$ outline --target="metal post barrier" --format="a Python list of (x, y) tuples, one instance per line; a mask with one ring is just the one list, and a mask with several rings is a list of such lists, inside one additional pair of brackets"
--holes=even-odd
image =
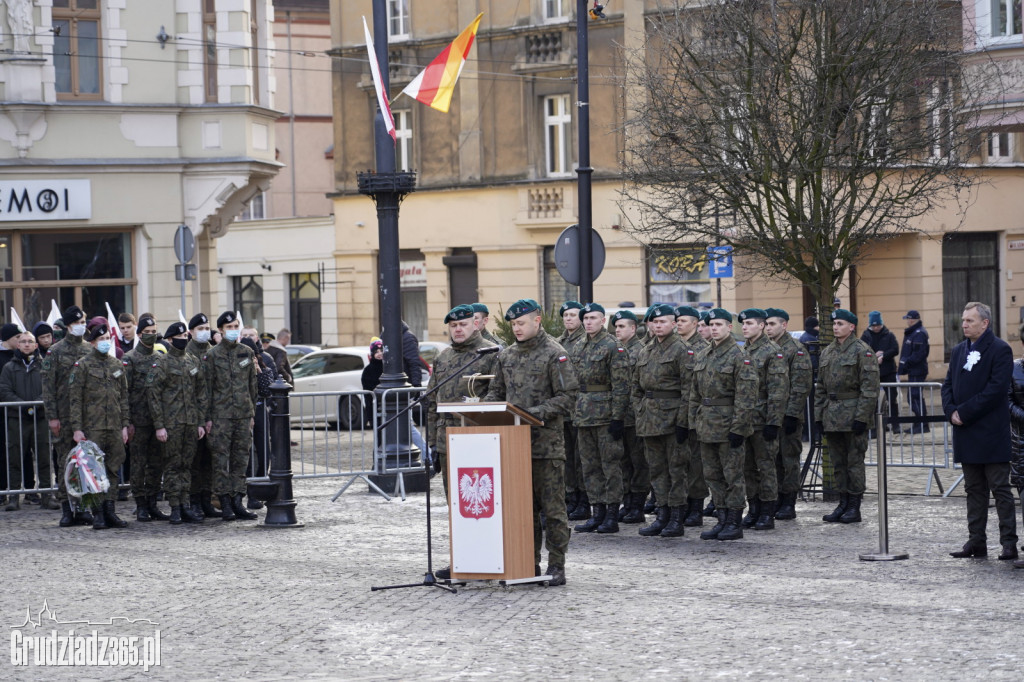
[[(288, 406), (288, 395), (292, 388), (279, 377), (270, 387), (271, 462), (268, 491), (275, 493), (267, 502), (267, 512), (262, 526), (270, 528), (301, 528), (304, 524), (298, 523), (295, 512), (296, 503), (293, 497), (290, 436), (290, 416)], [(257, 486), (262, 484), (254, 483), (249, 486)]]
[(879, 547), (879, 551), (875, 553), (865, 553), (858, 555), (861, 561), (887, 561), (909, 559), (909, 553), (889, 553), (888, 525), (886, 464), (885, 449), (885, 420), (882, 410), (883, 402), (880, 395), (879, 406), (876, 416), (876, 448), (877, 454)]

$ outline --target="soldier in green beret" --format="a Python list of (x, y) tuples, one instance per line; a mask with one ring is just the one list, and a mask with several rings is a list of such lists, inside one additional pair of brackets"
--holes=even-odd
[(493, 345), (504, 348), (504, 344), (502, 343), (487, 330), (487, 325), (489, 321), (489, 309), (484, 303), (476, 302), (471, 305), (473, 313), (474, 328), (480, 332), (482, 338), (490, 345)]
[[(641, 523), (645, 522), (644, 503), (650, 489), (650, 474), (642, 440), (637, 435), (634, 409), (631, 400), (625, 414), (622, 467), (624, 496), (618, 521), (626, 523)], [(611, 318), (617, 341), (626, 351), (629, 363), (629, 376), (627, 380), (627, 390), (631, 391), (631, 384), (637, 358), (643, 345), (637, 334), (638, 321), (636, 315), (628, 310), (622, 310), (613, 314)]]
[(815, 388), (815, 427), (827, 437), (834, 473), (835, 485), (840, 494), (839, 504), (831, 513), (822, 517), (825, 522), (855, 523), (861, 521), (860, 509), (865, 485), (865, 456), (868, 443), (868, 427), (876, 408), (879, 389), (879, 376), (878, 363), (873, 350), (856, 336), (857, 317), (848, 310), (838, 309), (831, 312), (834, 340), (822, 351), (819, 361), (818, 381)]
[[(591, 517), (590, 501), (586, 493), (582, 465), (579, 459), (577, 440), (577, 429), (571, 413), (564, 423), (565, 432), (566, 462), (565, 474), (566, 488), (566, 506), (569, 520), (585, 520)], [(559, 307), (559, 314), (562, 318), (565, 331), (556, 339), (567, 352), (570, 359), (573, 358), (576, 347), (585, 335), (580, 314), (583, 304), (574, 300), (567, 300)]]
[[(676, 311), (676, 329), (685, 350), (684, 371), (681, 381), (684, 408), (688, 416), (688, 403), (697, 355), (710, 344), (697, 332), (701, 314), (692, 306), (680, 306)], [(682, 447), (686, 457), (688, 470), (687, 509), (684, 521), (684, 526), (699, 527), (703, 525), (702, 507), (709, 491), (704, 476), (698, 439), (688, 439)]]

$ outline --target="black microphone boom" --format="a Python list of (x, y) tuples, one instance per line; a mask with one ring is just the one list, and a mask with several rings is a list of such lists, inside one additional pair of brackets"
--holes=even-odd
[(479, 355), (483, 355), (492, 353), (496, 353), (501, 350), (501, 346), (488, 346), (486, 347), (478, 348), (475, 352)]

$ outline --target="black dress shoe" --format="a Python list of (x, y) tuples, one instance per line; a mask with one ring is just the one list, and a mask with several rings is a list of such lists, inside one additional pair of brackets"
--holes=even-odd
[(998, 557), (999, 560), (1014, 560), (1018, 559), (1019, 554), (1015, 545), (1005, 545), (1001, 553)]
[(973, 558), (971, 557), (982, 558), (987, 557), (987, 547), (973, 547), (969, 544), (965, 544), (961, 550), (950, 553), (950, 556), (956, 558)]

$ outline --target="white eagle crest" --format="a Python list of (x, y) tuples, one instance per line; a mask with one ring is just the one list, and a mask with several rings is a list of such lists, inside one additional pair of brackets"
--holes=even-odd
[(493, 493), (493, 483), (489, 474), (485, 474), (481, 477), (478, 471), (474, 471), (472, 479), (469, 474), (463, 474), (459, 482), (459, 490), (461, 499), (467, 504), (470, 515), (479, 516), (485, 512), (487, 503), (491, 500)]

